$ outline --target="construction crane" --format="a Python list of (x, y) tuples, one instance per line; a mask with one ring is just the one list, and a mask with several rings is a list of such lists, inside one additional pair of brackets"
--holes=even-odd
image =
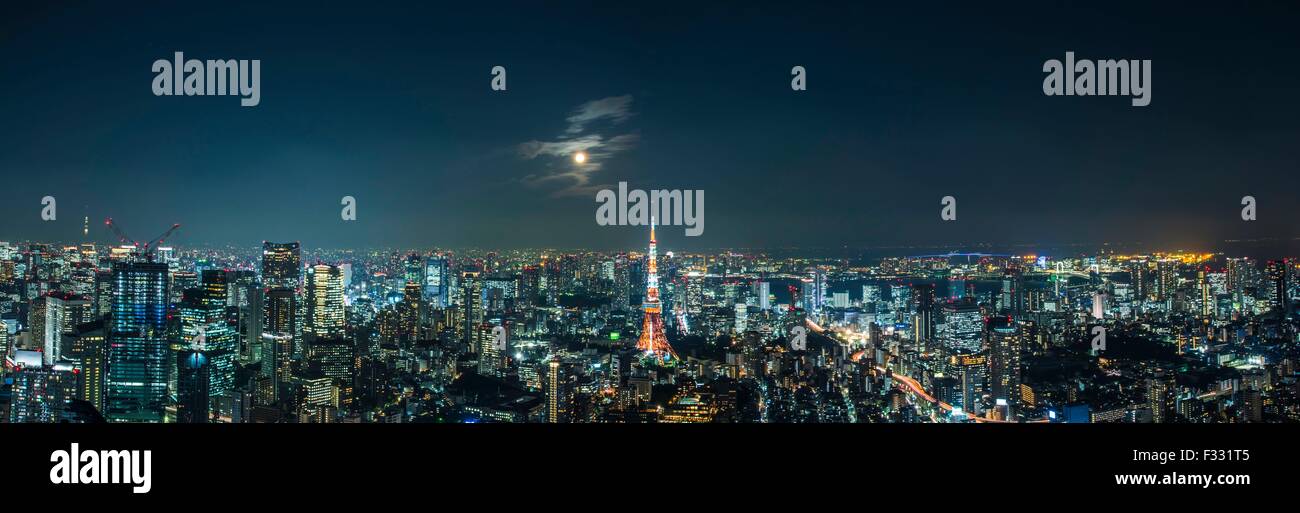
[(114, 220), (111, 217), (106, 219), (105, 223), (118, 238), (121, 243), (129, 245), (135, 248), (138, 254), (151, 261), (154, 251), (170, 236), (181, 226), (179, 223), (173, 224), (170, 228), (160, 235), (149, 241), (142, 244), (132, 239), (125, 234)]

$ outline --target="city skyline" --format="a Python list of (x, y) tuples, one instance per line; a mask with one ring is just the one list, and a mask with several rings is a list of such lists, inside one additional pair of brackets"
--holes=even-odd
[[(0, 331), (10, 380), (0, 387), (0, 409), (11, 422), (343, 422), (795, 422), (1088, 423), (1099, 422), (1291, 422), (1296, 416), (1293, 376), (1298, 264), (1295, 259), (1258, 260), (1210, 253), (1099, 254), (1073, 257), (956, 253), (883, 258), (869, 264), (733, 253), (658, 255), (652, 230), (646, 252), (330, 253), (308, 257), (297, 242), (265, 242), (259, 253), (186, 250), (0, 243)], [(411, 381), (421, 383), (423, 395), (402, 392)]]

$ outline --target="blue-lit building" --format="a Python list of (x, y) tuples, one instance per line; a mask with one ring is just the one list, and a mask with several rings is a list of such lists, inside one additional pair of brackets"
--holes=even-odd
[(235, 361), (238, 355), (239, 343), (237, 330), (226, 320), (225, 289), (210, 281), (208, 273), (204, 273), (205, 286), (200, 289), (190, 289), (185, 292), (179, 310), (181, 317), (182, 342), (191, 343), (202, 335), (207, 359), (211, 361), (210, 397), (220, 397), (230, 392), (234, 386)]
[(148, 262), (120, 262), (113, 265), (112, 276), (111, 322), (108, 337), (107, 365), (105, 384), (105, 418), (111, 422), (162, 422), (167, 398), (168, 359), (169, 351), (165, 334), (168, 304), (168, 264)]
[(941, 323), (937, 326), (936, 334), (944, 349), (951, 354), (966, 353), (975, 353), (980, 352), (983, 327), (983, 319), (978, 304), (969, 300), (960, 300), (946, 302), (941, 309), (942, 316)]
[(425, 282), (425, 298), (436, 308), (444, 308), (448, 307), (449, 289), (447, 260), (442, 256), (430, 256), (426, 262), (424, 276)]
[(177, 397), (177, 423), (208, 423), (210, 416), (210, 407), (211, 403), (209, 392), (211, 388), (210, 380), (212, 367), (209, 362), (208, 354), (201, 349), (191, 349), (178, 353), (177, 361), (178, 376)]

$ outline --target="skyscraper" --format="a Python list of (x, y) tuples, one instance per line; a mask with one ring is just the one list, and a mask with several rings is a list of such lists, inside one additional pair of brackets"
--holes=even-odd
[(460, 300), (462, 338), (471, 352), (475, 350), (474, 338), (476, 326), (482, 323), (484, 316), (484, 310), (482, 294), (482, 282), (478, 272), (466, 270), (461, 274), (460, 285), (462, 296)]
[(935, 305), (935, 286), (931, 284), (920, 284), (915, 286), (914, 299), (916, 303), (916, 315), (914, 325), (914, 335), (919, 348), (923, 353), (935, 350), (931, 343), (934, 339), (935, 333), (934, 311)]
[(937, 327), (936, 332), (944, 350), (948, 351), (952, 354), (963, 353), (977, 353), (980, 349), (983, 323), (978, 304), (971, 300), (950, 300), (942, 306), (942, 324)]
[(1152, 377), (1147, 379), (1147, 392), (1148, 404), (1152, 417), (1152, 423), (1163, 423), (1171, 421), (1174, 414), (1174, 397), (1176, 385), (1175, 376), (1172, 372), (1157, 371)]
[(676, 361), (677, 355), (667, 340), (661, 315), (661, 307), (658, 288), (657, 263), (657, 255), (654, 218), (652, 217), (647, 263), (647, 290), (643, 304), (644, 314), (641, 333), (637, 345), (638, 349), (660, 363), (671, 359)]
[(357, 355), (353, 341), (342, 337), (335, 337), (331, 338), (317, 338), (308, 345), (307, 356), (313, 370), (320, 374), (337, 380), (349, 386), (353, 383), (356, 371), (356, 363)]
[(560, 419), (560, 362), (553, 360), (548, 363), (546, 395), (547, 403), (547, 423), (559, 423)]
[(1013, 316), (1020, 316), (1023, 312), (1023, 277), (1020, 268), (1010, 267), (1004, 270), (1001, 287), (1001, 292), (999, 298), (999, 305), (1000, 309)]
[(433, 308), (441, 309), (448, 307), (448, 270), (446, 258), (441, 256), (431, 256), (426, 260), (424, 278), (425, 296)]
[(297, 328), (297, 297), (293, 289), (282, 287), (266, 289), (264, 301), (265, 309), (262, 345), (262, 374), (272, 379), (274, 384), (274, 397), (278, 398), (280, 390), (289, 383), (290, 375), (290, 366), (294, 345), (294, 339)]
[(425, 269), (420, 255), (416, 253), (411, 253), (406, 257), (405, 264), (404, 276), (407, 283), (413, 283), (423, 285), (425, 282)]
[(34, 332), (33, 337), (40, 335), (43, 341), (37, 346), (43, 348), (45, 364), (50, 365), (57, 363), (62, 355), (62, 338), (65, 333), (71, 333), (76, 326), (91, 319), (91, 304), (88, 299), (68, 292), (50, 292), (42, 298), (43, 313), (42, 317), (43, 333), (39, 334)]
[(1022, 337), (1018, 326), (1010, 317), (998, 316), (988, 319), (985, 330), (986, 342), (988, 348), (989, 384), (990, 394), (994, 400), (1003, 399), (1013, 405), (1020, 403)]
[(209, 393), (212, 387), (209, 381), (212, 368), (207, 354), (201, 346), (195, 346), (178, 353), (177, 359), (178, 375), (177, 400), (177, 423), (208, 423), (210, 417), (211, 397)]
[(1209, 317), (1213, 314), (1214, 308), (1214, 300), (1209, 279), (1209, 269), (1200, 269), (1197, 274), (1198, 296), (1201, 314), (1204, 317)]
[(256, 283), (250, 283), (243, 286), (246, 290), (247, 303), (240, 305), (240, 330), (243, 337), (240, 358), (246, 364), (256, 363), (261, 360), (262, 350), (262, 334), (264, 327), (265, 305), (264, 301), (265, 291)]
[(318, 336), (327, 337), (343, 336), (345, 330), (344, 294), (342, 274), (339, 266), (318, 264), (310, 268), (307, 283), (307, 329)]
[(163, 263), (141, 262), (118, 262), (113, 265), (113, 298), (111, 304), (111, 322), (109, 330), (105, 395), (105, 418), (111, 422), (162, 422), (167, 393), (168, 349), (165, 335), (168, 291), (167, 265)]
[(477, 347), (476, 352), (478, 356), (478, 370), (481, 375), (499, 375), (505, 366), (505, 355), (495, 342), (494, 329), (498, 326), (491, 323), (485, 322), (477, 326), (475, 340)]
[(296, 242), (280, 243), (264, 242), (262, 260), (262, 282), (265, 287), (282, 287), (297, 290), (300, 285), (300, 277), (302, 266), (300, 244)]
[[(190, 289), (185, 291), (179, 310), (181, 317), (182, 341), (188, 344), (200, 339), (204, 346), (204, 357), (207, 364), (209, 376), (207, 380), (211, 385), (211, 389), (206, 393), (211, 397), (221, 397), (233, 389), (234, 383), (235, 361), (238, 351), (238, 333), (229, 325), (225, 316), (225, 293), (224, 288), (206, 285), (202, 288)], [(205, 279), (213, 276), (212, 271), (204, 271)]]
[(969, 413), (980, 413), (984, 408), (980, 400), (985, 386), (987, 371), (987, 359), (985, 355), (970, 353), (954, 354), (949, 357), (948, 373), (954, 378), (956, 378), (959, 389), (953, 398), (953, 406), (962, 408)]
[(240, 348), (238, 324), (227, 317), (227, 306), (239, 303), (231, 300), (237, 296), (234, 280), (234, 271), (218, 270), (204, 270), (201, 275), (203, 292), (201, 301), (206, 317), (205, 347), (211, 366), (211, 397), (220, 397), (229, 393), (234, 387), (235, 362), (238, 357)]
[(413, 342), (421, 339), (426, 319), (426, 310), (423, 300), (422, 289), (417, 282), (407, 282), (404, 288), (403, 300), (400, 306), (399, 325), (399, 339), (408, 342)]
[(1148, 299), (1149, 295), (1148, 280), (1149, 273), (1148, 268), (1148, 263), (1144, 260), (1139, 260), (1131, 265), (1130, 270), (1130, 280), (1133, 286), (1136, 302), (1140, 304)]
[(1172, 298), (1176, 287), (1178, 278), (1176, 266), (1176, 261), (1166, 260), (1157, 261), (1155, 282), (1156, 280), (1156, 296), (1158, 301), (1165, 301)]
[(1287, 260), (1271, 260), (1267, 262), (1266, 271), (1266, 277), (1268, 281), (1269, 289), (1268, 295), (1270, 308), (1283, 308), (1287, 306)]
[(43, 294), (32, 299), (29, 304), (27, 320), (28, 331), (30, 339), (26, 348), (43, 353), (47, 351), (46, 345), (47, 319), (47, 313), (48, 297)]
[(96, 321), (79, 325), (71, 335), (72, 341), (67, 356), (78, 363), (79, 375), (78, 398), (88, 402), (101, 412), (104, 408), (104, 394), (106, 359), (106, 339), (105, 320), (101, 319)]
[(10, 354), (11, 346), (11, 337), (8, 330), (8, 324), (4, 320), (0, 320), (0, 350), (6, 355)]

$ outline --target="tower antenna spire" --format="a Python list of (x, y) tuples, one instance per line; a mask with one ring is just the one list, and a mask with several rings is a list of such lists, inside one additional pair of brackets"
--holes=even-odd
[(662, 312), (658, 289), (657, 262), (657, 246), (654, 233), (657, 219), (652, 214), (649, 246), (647, 256), (647, 280), (646, 295), (643, 304), (644, 312), (643, 325), (637, 344), (638, 349), (659, 363), (677, 359), (677, 355), (667, 340), (661, 314)]

